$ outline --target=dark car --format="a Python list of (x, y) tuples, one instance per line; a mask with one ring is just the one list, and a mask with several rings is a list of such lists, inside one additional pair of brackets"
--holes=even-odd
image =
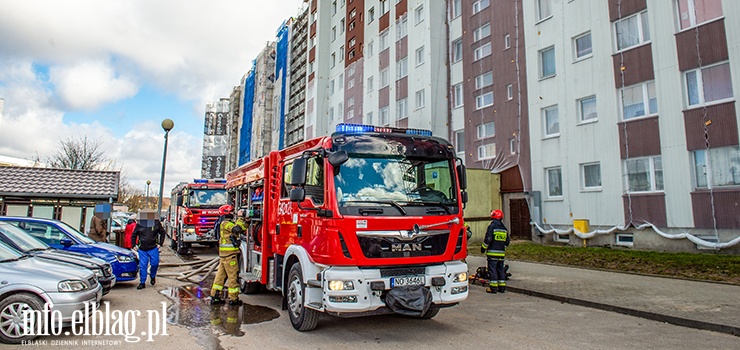
[(0, 222), (0, 240), (9, 246), (23, 253), (54, 262), (64, 263), (88, 269), (94, 272), (103, 289), (103, 294), (107, 294), (115, 284), (116, 279), (113, 274), (111, 265), (103, 260), (98, 258), (80, 254), (58, 250), (50, 247), (50, 246), (9, 223), (4, 222)]
[(118, 282), (134, 280), (138, 274), (138, 260), (132, 251), (111, 244), (96, 242), (62, 221), (30, 217), (18, 217), (0, 216), (0, 222), (7, 222), (24, 230), (32, 236), (37, 238), (52, 247), (57, 249), (84, 254), (102, 259), (111, 264), (113, 272)]

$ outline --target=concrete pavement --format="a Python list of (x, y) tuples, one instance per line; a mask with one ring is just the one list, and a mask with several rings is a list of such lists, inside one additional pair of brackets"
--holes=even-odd
[[(507, 282), (507, 291), (526, 294), (579, 305), (601, 309), (688, 327), (726, 333), (740, 336), (740, 286), (716, 283), (614, 272), (507, 260), (512, 276)], [(467, 260), (471, 275), (480, 266), (485, 266), (486, 258), (479, 256), (469, 256)]]

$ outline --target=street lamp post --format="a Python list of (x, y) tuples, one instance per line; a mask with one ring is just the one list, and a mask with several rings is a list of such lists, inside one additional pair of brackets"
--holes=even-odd
[(158, 219), (161, 215), (162, 202), (164, 186), (165, 169), (167, 152), (168, 138), (169, 131), (173, 129), (175, 123), (170, 119), (166, 119), (162, 121), (161, 125), (165, 132), (164, 141), (164, 146), (162, 166), (160, 180), (159, 197), (158, 202), (157, 217)]
[(145, 208), (148, 209), (149, 207), (149, 202), (148, 198), (149, 194), (149, 187), (152, 181), (148, 180), (146, 182), (147, 187), (146, 188), (145, 204)]

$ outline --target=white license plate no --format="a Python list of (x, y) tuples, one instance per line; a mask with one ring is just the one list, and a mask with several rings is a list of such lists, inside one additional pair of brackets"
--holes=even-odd
[(425, 285), (425, 276), (411, 276), (409, 277), (395, 277), (390, 279), (391, 288), (399, 286), (421, 285)]

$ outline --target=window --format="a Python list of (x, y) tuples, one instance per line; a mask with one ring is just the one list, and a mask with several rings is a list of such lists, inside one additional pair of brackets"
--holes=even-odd
[(477, 14), (478, 13), (489, 6), (490, 4), (490, 0), (478, 0), (473, 3), (473, 14)]
[(425, 61), (424, 51), (424, 47), (422, 46), (415, 51), (416, 65), (417, 66), (422, 65)]
[(452, 42), (452, 59), (453, 63), (458, 62), (462, 60), (462, 39), (458, 39)]
[(381, 16), (389, 12), (389, 5), (387, 0), (380, 0), (380, 14)]
[(371, 23), (374, 19), (375, 14), (374, 11), (374, 7), (371, 7), (368, 11), (368, 23)]
[(506, 34), (504, 37), (504, 49), (509, 49), (510, 47), (510, 34)]
[(600, 163), (596, 162), (598, 163), (581, 164), (582, 185), (582, 189), (587, 190), (600, 190), (602, 185), (601, 182)]
[(693, 152), (695, 175), (696, 180), (695, 184), (697, 188), (714, 188), (728, 186), (736, 186), (740, 185), (740, 146), (730, 146), (728, 147), (722, 147), (699, 150)]
[(332, 123), (334, 119), (334, 108), (332, 107), (330, 107), (328, 113), (328, 119), (329, 123)]
[(476, 96), (476, 109), (480, 109), (493, 105), (493, 92), (489, 92), (478, 96)]
[(646, 42), (650, 41), (650, 35), (648, 23), (647, 11), (642, 12), (615, 22), (617, 51), (622, 51)]
[(387, 106), (380, 108), (380, 124), (383, 125), (388, 125), (389, 123), (389, 110), (388, 106)]
[(457, 153), (461, 153), (465, 151), (465, 141), (464, 130), (460, 130), (455, 132), (455, 148)]
[(372, 76), (370, 76), (367, 80), (367, 90), (368, 92), (373, 90), (373, 80), (374, 80)]
[(477, 28), (473, 33), (473, 38), (474, 38), (473, 42), (477, 42), (483, 38), (490, 36), (491, 32), (491, 28), (490, 23), (487, 23)]
[(557, 106), (552, 106), (543, 109), (543, 116), (545, 133), (545, 137), (555, 136), (559, 136), (559, 125), (558, 110)]
[(496, 147), (495, 142), (494, 144), (490, 144), (484, 145), (478, 147), (478, 158), (479, 160), (495, 158), (495, 151)]
[(405, 57), (404, 58), (397, 62), (396, 65), (396, 72), (397, 74), (396, 79), (400, 79), (407, 76), (408, 74), (408, 62), (407, 64), (408, 59), (409, 58)]
[(356, 43), (356, 40), (354, 36), (351, 40), (350, 38), (349, 45), (349, 47), (354, 47)]
[(337, 10), (337, 4), (336, 0), (332, 2), (332, 15), (336, 14)]
[(578, 60), (592, 56), (592, 51), (591, 32), (588, 33), (575, 38), (574, 41), (575, 55), (575, 59)]
[(726, 62), (721, 64), (685, 72), (685, 78), (688, 106), (696, 106), (717, 101), (721, 101), (733, 98), (733, 93), (729, 63)]
[(345, 53), (345, 49), (343, 45), (342, 47), (341, 45), (340, 50), (339, 62), (342, 62), (344, 58)]
[(340, 20), (340, 34), (343, 33), (344, 33), (345, 29), (345, 20), (344, 18)]
[(647, 82), (627, 87), (621, 90), (621, 99), (623, 115), (623, 119), (626, 120), (647, 115), (653, 115), (658, 113), (658, 108), (654, 82)]
[(347, 114), (347, 120), (352, 120), (350, 119), (354, 118), (354, 109), (350, 109)]
[(453, 86), (453, 108), (458, 108), (463, 106), (463, 84), (461, 83)]
[(354, 76), (355, 72), (355, 67), (353, 64), (348, 70), (348, 77), (350, 77)]
[(336, 30), (336, 26), (335, 25), (332, 29), (331, 37), (331, 41), (334, 42), (336, 39), (337, 34)]
[(481, 46), (475, 49), (474, 54), (474, 60), (476, 61), (484, 57), (491, 55), (491, 45), (492, 44), (488, 43), (486, 44)]
[(476, 77), (475, 82), (475, 88), (478, 89), (492, 85), (493, 81), (492, 75), (492, 71), (487, 72)]
[(347, 106), (349, 107), (353, 107), (354, 105), (354, 97), (350, 97), (347, 101)]
[(380, 87), (381, 89), (388, 86), (389, 84), (389, 72), (387, 67), (380, 72), (381, 81), (380, 82)]
[(512, 100), (513, 98), (513, 86), (512, 84), (508, 84), (507, 87), (507, 100)]
[(627, 192), (648, 192), (663, 191), (663, 183), (662, 160), (661, 156), (634, 158), (625, 160), (626, 186)]
[(352, 9), (351, 13), (350, 11), (350, 16), (349, 18), (351, 19), (355, 17), (356, 15), (356, 9)]
[(578, 105), (580, 122), (596, 121), (598, 116), (597, 111), (596, 96), (591, 96), (578, 100)]
[(331, 97), (335, 91), (335, 80), (333, 79), (331, 79), (329, 83), (329, 93)]
[(341, 73), (338, 78), (337, 80), (338, 90), (339, 90), (343, 89), (344, 85), (344, 75), (345, 74)]
[(415, 24), (417, 24), (417, 25), (424, 21), (425, 14), (424, 13), (424, 8), (422, 4), (421, 6), (417, 7), (414, 12), (415, 16)]
[(407, 36), (407, 25), (408, 19), (407, 21), (407, 16), (404, 15), (397, 23), (396, 34), (397, 32), (397, 40), (399, 40)]
[(619, 233), (615, 234), (615, 244), (619, 246), (625, 246), (630, 247), (634, 246), (634, 238), (633, 234), (623, 233)]
[(331, 57), (330, 62), (331, 60), (331, 68), (334, 68), (336, 63), (336, 54), (334, 53), (332, 53), (330, 57)]
[(510, 153), (511, 155), (515, 155), (517, 152), (516, 138), (512, 138), (511, 140), (510, 138)]
[(407, 98), (404, 98), (404, 99), (397, 101), (396, 112), (396, 119), (399, 120), (408, 117), (408, 109)]
[(340, 122), (344, 114), (344, 106), (342, 102), (338, 103), (337, 114), (340, 119)]
[(477, 135), (478, 139), (482, 139), (495, 136), (495, 124), (494, 122), (491, 122), (480, 125), (477, 126)]
[(372, 56), (374, 51), (374, 41), (370, 41), (367, 45), (367, 49), (366, 49), (368, 56)]
[(537, 21), (541, 21), (548, 18), (552, 16), (551, 5), (551, 0), (536, 0)]
[(423, 89), (418, 91), (415, 94), (416, 105), (415, 105), (417, 109), (421, 108), (425, 106), (425, 92)]
[(556, 74), (555, 61), (555, 47), (550, 47), (539, 52), (540, 62), (540, 78), (545, 78), (553, 76)]
[(389, 44), (388, 31), (385, 31), (384, 33), (380, 35), (380, 48), (379, 48), (381, 52), (389, 48)]
[(722, 0), (678, 0), (678, 12), (679, 22), (681, 30), (696, 26), (709, 21), (720, 17), (723, 15), (722, 4)]
[(368, 112), (365, 116), (365, 124), (368, 125), (374, 125), (373, 122), (373, 114), (372, 112)]
[(563, 193), (562, 184), (562, 176), (560, 167), (555, 167), (546, 169), (546, 175), (547, 189), (548, 197), (562, 197)]
[(452, 1), (451, 12), (451, 18), (456, 18), (461, 15), (461, 0), (454, 0)]

